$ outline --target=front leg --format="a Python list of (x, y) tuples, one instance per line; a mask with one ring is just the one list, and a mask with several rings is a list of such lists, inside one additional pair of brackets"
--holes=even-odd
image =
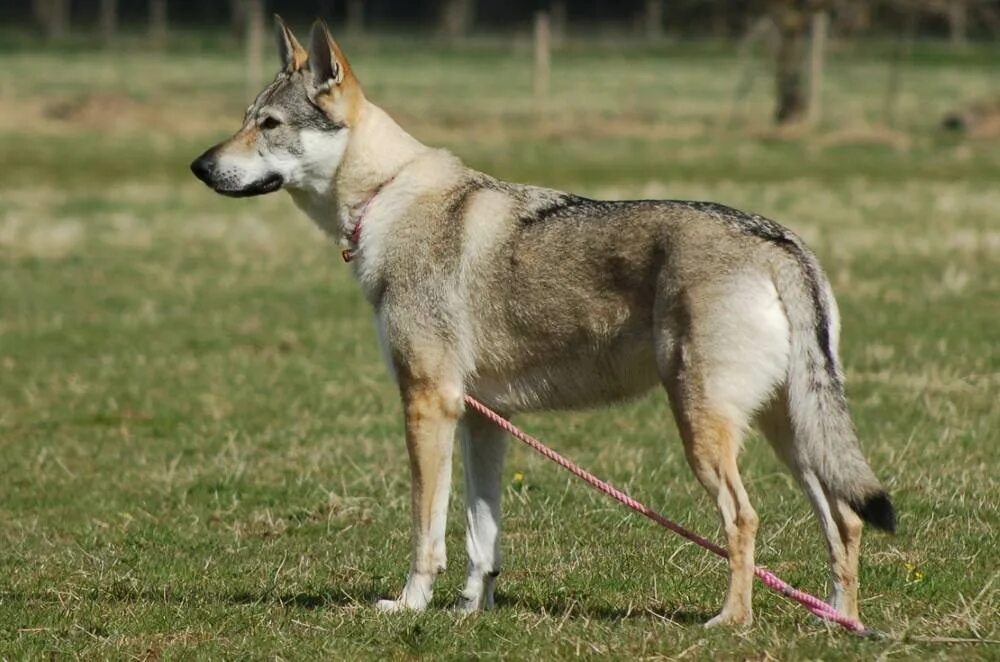
[(494, 584), (500, 569), (500, 526), (501, 476), (508, 443), (507, 433), (474, 412), (467, 412), (462, 421), (459, 432), (465, 476), (467, 529), (466, 534), (466, 546), (468, 554), (468, 572), (465, 586), (457, 609), (470, 612), (492, 608)]
[(405, 416), (406, 440), (411, 472), (412, 542), (412, 559), (408, 578), (401, 596), (396, 600), (381, 600), (377, 605), (382, 611), (396, 611), (402, 609), (424, 610), (431, 600), (434, 580), (446, 567), (445, 530), (450, 484), (451, 461), (456, 425), (462, 410), (461, 389), (446, 386), (442, 380), (409, 379), (401, 382)]

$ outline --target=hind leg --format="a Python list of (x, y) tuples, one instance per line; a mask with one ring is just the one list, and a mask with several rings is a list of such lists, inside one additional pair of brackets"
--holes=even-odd
[(729, 586), (722, 611), (707, 625), (750, 623), (752, 619), (751, 599), (754, 564), (754, 547), (759, 518), (751, 505), (736, 464), (745, 428), (755, 410), (768, 399), (787, 372), (788, 324), (770, 278), (747, 271), (722, 281), (711, 281), (687, 291), (681, 303), (685, 309), (672, 315), (675, 327), (658, 340), (657, 360), (691, 467), (718, 508), (727, 537), (730, 573)]
[(859, 616), (859, 565), (861, 536), (864, 522), (845, 501), (836, 498), (836, 506), (832, 513), (843, 544), (842, 552), (837, 559), (831, 558), (831, 575), (834, 579), (830, 602), (841, 614), (857, 620)]
[(859, 555), (862, 521), (846, 502), (831, 495), (825, 490), (812, 472), (804, 472), (800, 480), (818, 518), (826, 538), (829, 558), (831, 585), (828, 601), (841, 615), (857, 619), (859, 614), (858, 605), (858, 577)]
[(828, 602), (842, 614), (851, 618), (858, 618), (858, 596), (859, 580), (858, 575), (860, 544), (863, 523), (861, 519), (845, 501), (830, 494), (822, 485), (814, 473), (799, 467), (794, 456), (794, 436), (788, 414), (787, 400), (781, 395), (759, 416), (759, 426), (779, 457), (789, 468), (804, 490), (818, 519), (826, 541), (829, 559), (831, 586)]
[(755, 538), (759, 519), (751, 505), (738, 471), (736, 459), (742, 436), (740, 426), (703, 403), (696, 403), (682, 396), (671, 399), (683, 441), (687, 458), (695, 474), (717, 506), (727, 536), (730, 576), (725, 602), (721, 612), (707, 623), (707, 627), (730, 624), (749, 624), (752, 620), (752, 590)]

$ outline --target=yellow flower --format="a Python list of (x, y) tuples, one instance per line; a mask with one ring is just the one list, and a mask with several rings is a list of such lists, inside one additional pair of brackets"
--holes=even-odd
[(905, 568), (908, 572), (910, 572), (914, 571), (916, 567), (914, 563), (907, 562), (903, 564)]
[(525, 477), (523, 473), (519, 472), (516, 472), (513, 477), (513, 481), (519, 483), (523, 482)]

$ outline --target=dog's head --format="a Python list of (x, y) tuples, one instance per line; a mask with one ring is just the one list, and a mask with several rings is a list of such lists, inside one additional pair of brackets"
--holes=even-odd
[(356, 123), (364, 103), (364, 95), (345, 57), (324, 23), (318, 22), (313, 26), (308, 53), (280, 19), (276, 16), (278, 44), (282, 68), (272, 83), (261, 92), (247, 110), (240, 130), (229, 139), (209, 149), (191, 164), (191, 170), (198, 178), (221, 194), (237, 197), (265, 194), (283, 188), (295, 190), (324, 191), (329, 187), (346, 150), (352, 128)]

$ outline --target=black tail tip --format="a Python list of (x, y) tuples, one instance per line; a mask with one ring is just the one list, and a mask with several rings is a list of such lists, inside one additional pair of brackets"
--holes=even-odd
[(851, 503), (851, 507), (866, 522), (877, 528), (890, 533), (896, 533), (896, 514), (888, 493), (881, 491), (862, 500)]

